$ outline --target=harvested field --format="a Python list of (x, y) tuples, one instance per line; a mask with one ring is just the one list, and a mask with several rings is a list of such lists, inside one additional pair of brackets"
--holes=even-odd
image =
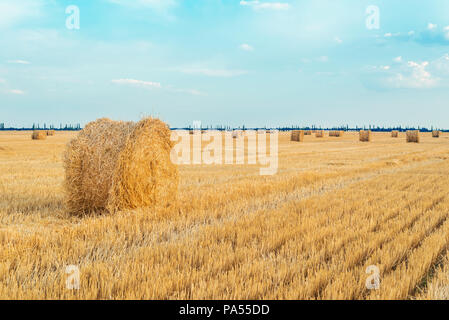
[[(66, 144), (76, 133), (62, 132), (38, 143), (30, 140), (31, 132), (0, 132), (0, 298), (6, 299), (429, 299), (446, 297), (449, 275), (449, 202), (447, 177), (449, 173), (449, 139), (443, 135), (438, 139), (432, 138), (432, 133), (420, 133), (420, 144), (406, 143), (405, 139), (391, 139), (391, 133), (372, 133), (371, 143), (359, 143), (359, 132), (346, 132), (341, 138), (306, 136), (301, 144), (291, 141), (290, 133), (279, 133), (279, 170), (275, 176), (259, 176), (259, 165), (179, 165), (178, 201), (172, 206), (76, 216), (71, 215), (65, 206), (63, 156)], [(369, 290), (365, 287), (368, 266), (377, 266), (380, 272), (380, 290)], [(80, 290), (67, 290), (67, 265), (76, 265), (80, 271)]]

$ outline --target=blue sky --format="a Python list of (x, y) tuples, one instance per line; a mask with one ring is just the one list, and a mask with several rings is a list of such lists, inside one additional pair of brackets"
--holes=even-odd
[[(145, 115), (157, 115), (174, 127), (187, 126), (198, 120), (207, 125), (225, 124), (235, 126), (323, 125), (401, 125), (449, 127), (449, 1), (353, 0), (242, 1), (238, 0), (77, 0), (67, 1), (45, 0), (0, 0), (0, 121), (9, 126), (30, 126), (33, 122), (48, 123), (85, 123), (103, 116), (115, 119), (136, 120)], [(68, 5), (77, 5), (80, 13), (80, 29), (70, 29), (66, 27)], [(379, 10), (379, 29), (367, 28), (368, 6), (377, 6)]]

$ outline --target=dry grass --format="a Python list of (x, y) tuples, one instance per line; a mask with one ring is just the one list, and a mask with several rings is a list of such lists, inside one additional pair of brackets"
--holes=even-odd
[(406, 141), (409, 143), (419, 143), (420, 141), (420, 134), (419, 130), (410, 130), (406, 132)]
[(177, 167), (170, 160), (170, 152), (173, 145), (170, 139), (170, 129), (159, 119), (148, 118), (135, 123), (101, 119), (90, 123), (72, 140), (68, 144), (64, 157), (64, 164), (66, 175), (65, 184), (68, 210), (74, 214), (83, 214), (106, 209), (111, 212), (127, 209), (133, 209), (158, 205), (166, 206), (174, 202), (177, 193), (178, 179)]
[(362, 142), (370, 142), (371, 140), (371, 131), (369, 130), (361, 130), (359, 133), (359, 140)]
[(417, 288), (417, 299), (424, 300), (449, 300), (449, 251), (444, 251), (433, 269), (423, 278), (422, 285)]
[[(447, 280), (449, 239), (449, 202), (447, 178), (449, 171), (448, 138), (432, 139), (431, 133), (422, 133), (420, 144), (412, 145), (390, 137), (390, 133), (372, 133), (375, 137), (370, 144), (359, 144), (358, 133), (348, 133), (339, 139), (306, 137), (300, 148), (291, 142), (289, 133), (280, 133), (279, 152), (279, 173), (273, 176), (259, 176), (259, 167), (250, 165), (212, 165), (180, 166), (179, 200), (172, 208), (153, 208), (120, 211), (113, 215), (71, 216), (65, 207), (63, 188), (64, 174), (62, 158), (66, 143), (74, 137), (73, 133), (61, 133), (39, 144), (31, 143), (28, 133), (0, 133), (0, 299), (255, 299), (386, 299), (429, 298), (444, 297)], [(366, 269), (370, 265), (379, 266), (381, 273), (381, 289), (372, 291), (365, 289)], [(65, 286), (67, 265), (79, 265), (81, 279), (79, 291), (68, 290)]]

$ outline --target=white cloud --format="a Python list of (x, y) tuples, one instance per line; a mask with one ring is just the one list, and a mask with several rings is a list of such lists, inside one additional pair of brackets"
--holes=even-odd
[(329, 58), (326, 56), (321, 56), (317, 58), (316, 61), (325, 63), (329, 61)]
[(161, 18), (168, 21), (175, 21), (176, 17), (172, 11), (178, 6), (178, 0), (105, 0), (113, 4), (120, 5), (120, 6), (135, 10), (146, 10), (145, 14), (151, 14), (151, 19), (157, 18)]
[(240, 49), (241, 49), (245, 51), (253, 51), (254, 49), (253, 47), (248, 44), (242, 44), (240, 45)]
[(9, 62), (7, 63), (14, 64), (23, 64), (27, 65), (31, 63), (29, 61), (21, 60), (10, 60), (6, 62)]
[(183, 68), (178, 70), (184, 73), (209, 76), (214, 77), (231, 77), (243, 75), (249, 73), (245, 70), (238, 70), (220, 69), (198, 68)]
[(343, 39), (342, 41), (339, 37), (335, 37), (334, 40), (336, 42), (339, 44), (343, 43)]
[(132, 79), (118, 79), (116, 80), (112, 80), (113, 83), (120, 84), (136, 85), (139, 86), (157, 88), (162, 88), (161, 83), (157, 82), (144, 81), (140, 80)]
[(316, 72), (315, 74), (318, 76), (332, 76), (337, 75), (333, 72)]
[(437, 27), (437, 25), (432, 23), (428, 23), (427, 29), (430, 30), (435, 30)]
[(12, 89), (8, 88), (7, 81), (3, 79), (0, 79), (0, 84), (5, 85), (4, 88), (6, 89), (0, 89), (0, 92), (4, 92), (8, 94), (22, 95), (26, 93), (22, 90), (18, 89)]
[(8, 85), (6, 80), (1, 78), (0, 79), (0, 83), (4, 89), (0, 89), (0, 92), (3, 92), (9, 94), (22, 95), (26, 93), (22, 90), (18, 89), (10, 89)]
[(393, 61), (397, 63), (401, 63), (402, 61), (402, 56), (399, 56), (393, 59)]
[(107, 0), (108, 2), (123, 6), (137, 9), (144, 8), (149, 9), (162, 14), (167, 13), (171, 9), (177, 6), (177, 0)]
[(434, 76), (427, 70), (426, 70), (429, 66), (429, 62), (427, 61), (422, 62), (408, 61), (401, 71), (386, 79), (386, 83), (390, 86), (396, 88), (408, 88), (419, 89), (436, 87), (439, 83), (440, 79)]
[(12, 94), (21, 95), (25, 94), (25, 92), (21, 90), (17, 89), (12, 89), (5, 91)]
[(286, 10), (290, 8), (290, 6), (288, 3), (274, 2), (267, 2), (255, 0), (253, 1), (243, 1), (244, 0), (240, 1), (240, 6), (248, 6), (253, 8), (257, 10), (260, 9), (282, 10)]
[(431, 63), (432, 72), (444, 78), (445, 77), (449, 77), (449, 54), (446, 54)]
[(185, 93), (197, 96), (205, 96), (206, 94), (198, 90), (192, 89), (172, 89), (172, 91), (181, 93)]
[(449, 39), (449, 26), (446, 26), (444, 29), (444, 36), (448, 41)]
[(15, 0), (0, 0), (0, 28), (5, 27), (7, 28), (13, 26), (22, 22), (28, 19), (32, 19), (38, 17), (42, 14), (42, 8), (45, 2), (38, 0), (23, 0), (19, 1)]
[(387, 32), (389, 33), (385, 33), (384, 36), (386, 38), (391, 38), (400, 37), (401, 35), (401, 33), (399, 32), (395, 33)]
[(438, 28), (437, 24), (429, 23), (425, 29), (416, 32), (412, 30), (407, 33), (400, 33), (402, 32), (394, 33), (388, 33), (384, 34), (384, 38), (393, 40), (402, 41), (414, 41), (421, 44), (429, 45), (433, 44), (440, 45), (449, 45), (449, 26), (442, 29)]
[(396, 63), (391, 65), (377, 66), (367, 66), (365, 69), (367, 73), (362, 78), (363, 82), (370, 87), (385, 89), (385, 88), (396, 89), (420, 89), (443, 88), (449, 88), (449, 52), (435, 60), (414, 61), (412, 60), (405, 61), (401, 56), (394, 59)]
[(306, 63), (305, 64), (314, 62), (325, 63), (329, 62), (329, 60), (330, 60), (328, 56), (320, 56), (312, 59), (310, 58), (302, 58), (301, 61), (302, 63)]
[(162, 86), (162, 84), (158, 82), (147, 81), (132, 79), (115, 79), (110, 81), (113, 83), (123, 85), (130, 85), (148, 88), (164, 89), (172, 92), (187, 93), (193, 95), (206, 95), (202, 92), (194, 89), (181, 89), (175, 88), (171, 86)]

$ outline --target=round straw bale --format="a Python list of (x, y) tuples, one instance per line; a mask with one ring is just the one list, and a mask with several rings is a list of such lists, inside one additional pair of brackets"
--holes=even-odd
[(370, 142), (371, 140), (371, 130), (360, 130), (359, 135), (359, 140), (363, 142)]
[(104, 118), (90, 123), (68, 144), (65, 155), (64, 163), (66, 174), (65, 186), (68, 208), (71, 213), (78, 214), (86, 213), (98, 210), (106, 210), (110, 212), (141, 207), (148, 207), (156, 205), (167, 205), (175, 200), (178, 183), (178, 173), (177, 168), (170, 160), (170, 151), (173, 145), (170, 139), (170, 128), (158, 119), (146, 118), (137, 123), (110, 120)]
[(33, 130), (32, 136), (32, 140), (45, 140), (47, 138), (47, 134), (46, 131), (42, 131), (36, 130), (34, 132)]
[(418, 130), (410, 130), (406, 131), (406, 141), (409, 143), (419, 143), (420, 141), (420, 131)]

